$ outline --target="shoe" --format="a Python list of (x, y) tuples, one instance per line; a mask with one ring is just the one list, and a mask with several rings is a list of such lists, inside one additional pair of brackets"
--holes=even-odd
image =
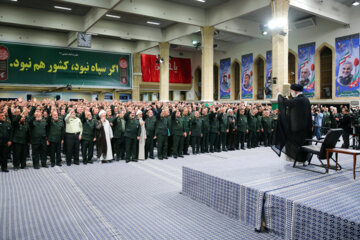
[(34, 166), (34, 169), (38, 169), (36, 170), (40, 169), (40, 166)]
[(168, 159), (167, 155), (165, 158), (164, 156), (164, 159)]
[(67, 166), (71, 166), (71, 163), (67, 163)]
[(183, 155), (179, 155), (180, 158), (184, 158), (184, 156)]
[(177, 156), (174, 156), (175, 159), (177, 159)]
[(55, 163), (51, 163), (51, 167), (54, 167), (55, 165)]
[(243, 150), (245, 150), (245, 148), (243, 147), (240, 148)]
[(61, 167), (63, 165), (60, 163), (58, 163), (55, 165)]
[(9, 170), (5, 169), (0, 170), (3, 172), (9, 172)]
[(73, 163), (76, 165), (79, 165), (78, 161), (77, 163)]
[(184, 155), (191, 155), (188, 153), (184, 153)]
[(87, 162), (83, 162), (83, 165), (87, 165)]
[(45, 164), (41, 166), (44, 168), (49, 168), (48, 165)]
[(163, 158), (161, 157), (159, 157), (159, 160), (163, 160)]
[(27, 167), (26, 166), (22, 166), (21, 169), (26, 169)]
[(130, 161), (131, 160), (126, 160), (126, 163), (129, 163)]
[(134, 160), (132, 161), (134, 162), (138, 162), (138, 160), (136, 159)]
[(93, 164), (93, 161), (89, 161), (86, 163)]

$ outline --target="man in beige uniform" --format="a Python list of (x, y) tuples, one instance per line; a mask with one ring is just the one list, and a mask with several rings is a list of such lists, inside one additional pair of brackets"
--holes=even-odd
[(70, 110), (70, 111), (65, 118), (66, 127), (65, 132), (66, 132), (65, 136), (66, 152), (66, 161), (68, 166), (70, 166), (72, 162), (72, 156), (74, 156), (74, 163), (75, 165), (79, 165), (79, 148), (82, 132), (83, 131), (82, 124), (81, 120), (77, 117), (74, 110)]

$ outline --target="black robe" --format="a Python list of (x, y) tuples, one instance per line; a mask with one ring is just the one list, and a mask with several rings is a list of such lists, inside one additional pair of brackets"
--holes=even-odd
[(103, 124), (102, 124), (101, 120), (98, 120), (96, 124), (96, 142), (97, 158), (100, 159), (100, 156), (103, 154), (105, 157), (107, 153), (107, 146), (105, 133)]
[(273, 144), (272, 149), (280, 156), (284, 146), (285, 146), (285, 152), (288, 156), (297, 161), (303, 162), (308, 159), (308, 154), (300, 150), (301, 146), (310, 144), (304, 139), (312, 139), (312, 125), (311, 108), (310, 101), (303, 95), (301, 94), (296, 97), (290, 100), (285, 98), (280, 94), (278, 98), (279, 111), (278, 122)]

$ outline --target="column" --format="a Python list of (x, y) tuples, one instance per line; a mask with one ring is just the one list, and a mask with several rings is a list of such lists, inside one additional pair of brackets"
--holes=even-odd
[(132, 93), (132, 101), (140, 101), (140, 84), (142, 80), (141, 66), (140, 61), (140, 53), (134, 53), (133, 56), (133, 74)]
[(273, 99), (276, 100), (277, 94), (279, 92), (283, 94), (288, 95), (289, 88), (288, 77), (288, 18), (289, 4), (289, 0), (275, 0), (271, 2), (272, 15), (273, 19), (278, 18), (284, 19), (284, 25), (281, 29), (277, 29), (272, 31), (272, 77), (276, 79), (276, 83), (273, 84)]
[(212, 26), (205, 26), (201, 28), (202, 38), (202, 53), (201, 86), (201, 101), (204, 102), (211, 102), (213, 101), (214, 89), (214, 78), (213, 74), (214, 56), (213, 41), (214, 27)]
[(119, 92), (117, 91), (113, 91), (113, 100), (119, 100)]
[(168, 102), (169, 100), (169, 50), (170, 44), (167, 42), (161, 42), (160, 44), (159, 42), (160, 52), (160, 58), (164, 60), (163, 61), (160, 65), (160, 101), (163, 102)]
[(98, 101), (104, 101), (104, 93), (99, 93), (98, 96)]

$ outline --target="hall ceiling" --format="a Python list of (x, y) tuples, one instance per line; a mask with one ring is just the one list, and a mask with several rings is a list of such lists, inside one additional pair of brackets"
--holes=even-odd
[[(68, 46), (75, 44), (77, 32), (86, 32), (96, 34), (102, 37), (109, 38), (123, 39), (134, 42), (139, 46), (135, 49), (141, 51), (156, 46), (159, 42), (168, 41), (172, 44), (191, 48), (193, 39), (201, 40), (200, 27), (209, 25), (214, 26), (217, 31), (214, 37), (216, 43), (221, 44), (237, 43), (256, 38), (270, 38), (261, 35), (259, 25), (268, 22), (271, 17), (270, 0), (206, 0), (202, 2), (195, 0), (17, 0), (0, 0), (0, 26), (13, 26), (28, 29), (44, 29), (68, 34)], [(350, 19), (351, 0), (290, 0), (289, 22), (292, 22), (314, 16), (324, 18), (337, 23), (348, 24)], [(57, 9), (53, 6), (69, 8), (72, 10)], [(107, 17), (107, 13), (118, 18)], [(149, 21), (156, 24), (149, 24)]]

